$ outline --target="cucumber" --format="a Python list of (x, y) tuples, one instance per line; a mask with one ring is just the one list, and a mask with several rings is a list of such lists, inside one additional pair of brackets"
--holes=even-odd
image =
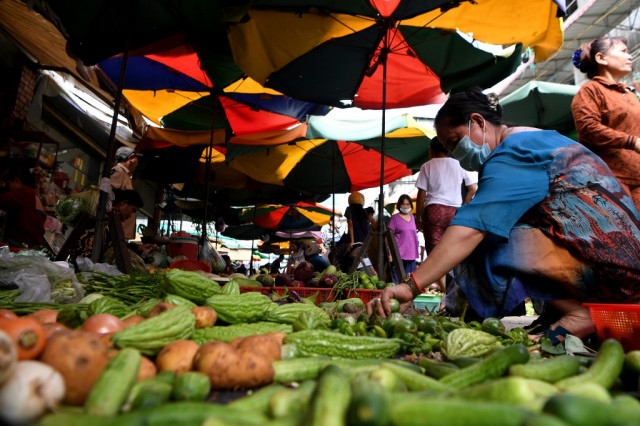
[(138, 382), (132, 391), (132, 396), (128, 402), (127, 407), (128, 411), (134, 411), (146, 407), (153, 407), (161, 405), (169, 401), (172, 391), (172, 386), (165, 382), (151, 379)]
[[(453, 392), (448, 396), (465, 400), (480, 401), (491, 401), (500, 402), (528, 407), (534, 406), (537, 400), (545, 399), (550, 396), (558, 393), (559, 391), (556, 387), (549, 383), (537, 380), (514, 376), (508, 376), (482, 382)], [(540, 403), (537, 407), (541, 408)]]
[(330, 364), (321, 371), (317, 385), (311, 399), (308, 413), (308, 421), (304, 423), (316, 426), (346, 426), (346, 415), (351, 399), (352, 394), (349, 382), (341, 369), (335, 365)]
[(446, 392), (451, 390), (451, 387), (433, 378), (406, 368), (397, 365), (392, 363), (385, 363), (380, 366), (381, 369), (386, 369), (394, 373), (406, 386), (409, 391), (423, 391), (428, 390), (438, 392)]
[(347, 423), (351, 426), (383, 426), (389, 424), (391, 414), (390, 407), (390, 403), (385, 390), (380, 383), (369, 379), (366, 375), (359, 375), (351, 380), (352, 397), (347, 412)]
[(235, 400), (229, 403), (228, 406), (235, 409), (251, 411), (265, 415), (268, 415), (269, 411), (269, 406), (271, 398), (277, 393), (282, 390), (287, 390), (288, 388), (283, 385), (274, 383), (255, 390), (246, 396)]
[(172, 399), (176, 401), (204, 401), (209, 394), (211, 385), (208, 375), (197, 371), (188, 371), (175, 378), (171, 394)]
[(521, 426), (527, 417), (531, 415), (530, 411), (516, 406), (497, 402), (471, 401), (452, 399), (428, 398), (419, 402), (409, 399), (395, 403), (391, 407), (391, 424), (395, 426), (470, 426)]
[(522, 344), (513, 344), (502, 349), (498, 349), (485, 358), (476, 363), (447, 375), (440, 380), (441, 383), (446, 385), (455, 389), (459, 389), (488, 380), (504, 376), (512, 365), (525, 363), (529, 361), (530, 357), (527, 347)]
[(546, 413), (536, 413), (528, 418), (522, 426), (572, 426), (563, 420), (553, 415)]
[(169, 400), (171, 395), (174, 383), (176, 379), (176, 375), (174, 371), (163, 371), (152, 377), (136, 382), (131, 388), (125, 402), (122, 407), (122, 412), (129, 412), (142, 407), (156, 406)]
[(450, 362), (440, 361), (428, 358), (421, 358), (418, 362), (419, 366), (423, 367), (427, 376), (437, 379), (440, 379), (445, 376), (455, 371), (460, 370), (460, 367), (454, 363)]
[(625, 356), (625, 366), (627, 370), (637, 375), (640, 374), (640, 350), (633, 350), (628, 352)]
[(562, 379), (578, 374), (580, 369), (581, 363), (578, 359), (570, 355), (565, 354), (549, 358), (545, 358), (537, 361), (531, 361), (524, 364), (520, 364), (512, 365), (509, 369), (509, 375), (523, 377), (545, 381), (550, 383), (554, 383)]
[(100, 415), (115, 415), (120, 411), (136, 381), (141, 362), (141, 355), (138, 350), (131, 348), (123, 348), (111, 359), (91, 390), (88, 396), (84, 406), (86, 413)]
[(640, 417), (640, 408), (618, 404), (609, 403), (592, 399), (592, 398), (565, 392), (553, 396), (544, 404), (543, 412), (554, 415), (571, 425), (630, 425), (637, 424)]
[(566, 390), (574, 386), (589, 382), (598, 384), (609, 390), (617, 380), (623, 368), (625, 360), (625, 353), (620, 341), (613, 339), (606, 339), (601, 345), (595, 359), (589, 368), (584, 373), (576, 375), (558, 381), (554, 384), (560, 389)]
[(312, 396), (317, 384), (316, 380), (306, 380), (300, 384), (297, 388), (286, 388), (273, 394), (268, 403), (268, 414), (275, 419), (280, 419), (296, 415), (307, 411)]

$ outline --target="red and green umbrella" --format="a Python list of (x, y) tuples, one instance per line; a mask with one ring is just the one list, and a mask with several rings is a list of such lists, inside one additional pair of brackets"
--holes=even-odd
[(253, 208), (243, 209), (239, 216), (240, 220), (253, 223), (259, 227), (269, 230), (278, 230), (285, 231), (306, 229), (323, 226), (329, 223), (334, 215), (334, 211), (330, 208), (326, 207), (314, 202), (301, 201), (293, 204), (264, 204), (258, 205)]
[[(536, 58), (541, 59), (562, 45), (562, 21), (557, 18), (558, 5), (551, 0), (537, 1), (535, 11), (528, 0), (493, 0), (452, 2), (447, 0), (323, 1), (255, 0), (243, 20), (229, 25), (229, 40), (234, 59), (240, 68), (261, 84), (296, 98), (327, 105), (343, 106), (347, 102), (363, 108), (380, 109), (424, 105), (441, 101), (445, 93), (475, 86), (490, 87), (513, 73), (521, 61), (522, 48), (530, 46), (536, 49)], [(497, 45), (510, 45), (512, 49), (492, 53), (480, 48), (476, 40)]]

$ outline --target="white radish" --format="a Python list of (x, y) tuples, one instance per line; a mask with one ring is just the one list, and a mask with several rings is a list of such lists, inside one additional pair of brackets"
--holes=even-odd
[(0, 330), (0, 385), (7, 381), (12, 374), (18, 361), (17, 352), (14, 342), (11, 339), (4, 331)]
[(0, 417), (6, 424), (15, 425), (23, 425), (34, 421), (46, 413), (56, 408), (64, 398), (65, 392), (65, 384), (62, 375), (50, 366), (40, 361), (27, 360), (18, 362), (13, 373), (0, 389)]

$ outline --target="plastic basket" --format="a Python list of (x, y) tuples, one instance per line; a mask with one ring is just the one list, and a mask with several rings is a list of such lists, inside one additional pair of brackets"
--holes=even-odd
[(179, 269), (191, 271), (203, 271), (207, 273), (211, 273), (211, 267), (205, 263), (200, 261), (188, 259), (183, 259), (171, 263), (168, 268), (175, 269)]
[(331, 288), (301, 287), (240, 287), (240, 292), (260, 292), (266, 295), (273, 292), (281, 296), (285, 295), (289, 291), (294, 291), (302, 298), (306, 298), (318, 293), (315, 301), (317, 305), (323, 302), (330, 302), (337, 300), (355, 297), (359, 298), (366, 304), (373, 298), (380, 294), (382, 290), (371, 290), (363, 289), (351, 290), (344, 292), (338, 292)]
[(608, 338), (613, 338), (620, 341), (625, 351), (640, 350), (640, 305), (630, 304), (608, 304), (586, 303), (583, 305), (589, 307), (592, 319), (596, 328), (597, 339), (601, 342)]
[(430, 312), (435, 312), (439, 310), (440, 305), (442, 296), (438, 295), (426, 294), (421, 294), (415, 298), (413, 302), (414, 308), (418, 309), (422, 309), (426, 310)]

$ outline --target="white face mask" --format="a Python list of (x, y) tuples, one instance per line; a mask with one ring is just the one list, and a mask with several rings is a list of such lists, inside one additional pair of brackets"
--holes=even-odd
[(411, 209), (412, 208), (400, 208), (399, 211), (404, 214), (406, 214), (410, 213)]
[[(451, 156), (460, 162), (461, 167), (469, 171), (478, 171), (484, 163), (491, 152), (489, 145), (485, 141), (484, 126), (483, 128), (483, 139), (482, 146), (478, 145), (471, 140), (469, 136), (464, 136), (451, 153)], [(471, 121), (469, 121), (469, 134), (470, 132)]]

